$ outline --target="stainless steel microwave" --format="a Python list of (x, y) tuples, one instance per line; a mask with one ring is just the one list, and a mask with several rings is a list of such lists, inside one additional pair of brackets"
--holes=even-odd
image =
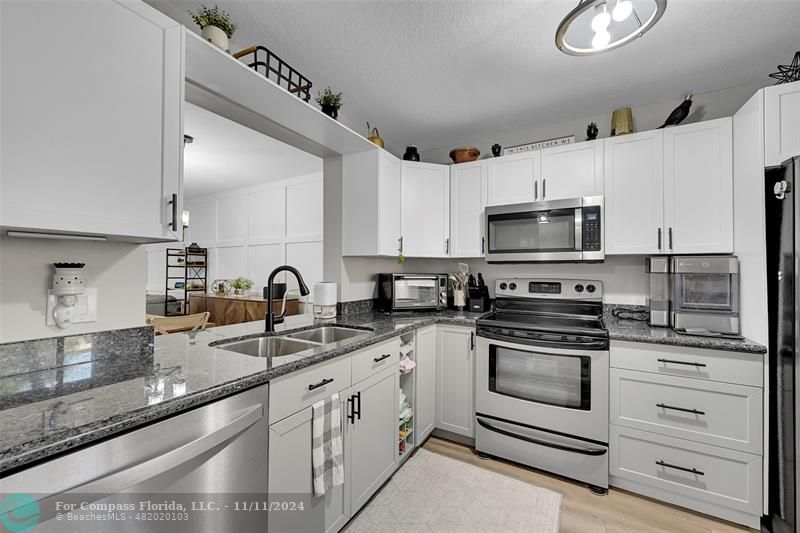
[(447, 307), (447, 284), (448, 278), (447, 274), (417, 274), (395, 273), (393, 274), (378, 274), (378, 294), (377, 307), (379, 311), (389, 312), (408, 311), (434, 311), (441, 310)]
[(489, 263), (528, 262), (602, 262), (604, 258), (603, 196), (593, 196), (568, 199), (487, 207), (485, 211), (486, 244), (485, 257)]

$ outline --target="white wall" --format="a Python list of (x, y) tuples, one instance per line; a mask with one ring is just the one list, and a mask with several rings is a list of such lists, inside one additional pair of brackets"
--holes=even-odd
[[(599, 138), (609, 137), (610, 131), (610, 121), (613, 110), (609, 109), (605, 114), (567, 120), (559, 123), (542, 125), (532, 124), (530, 128), (523, 131), (510, 131), (498, 136), (488, 137), (477, 131), (473, 134), (467, 131), (462, 142), (455, 145), (428, 149), (421, 151), (421, 159), (426, 162), (439, 163), (451, 163), (449, 152), (454, 146), (469, 145), (478, 147), (483, 157), (491, 157), (491, 144), (498, 143), (507, 147), (562, 136), (575, 135), (576, 143), (585, 140), (586, 126), (591, 122), (596, 122), (599, 129)], [(683, 124), (731, 116), (759, 89), (770, 84), (771, 80), (766, 79), (757, 82), (695, 95), (691, 112)], [(652, 130), (663, 124), (664, 120), (681, 101), (669, 101), (632, 108), (635, 130), (640, 131)], [(687, 86), (687, 93), (692, 91)]]
[[(0, 237), (0, 343), (139, 326), (144, 324), (145, 306), (145, 250), (143, 246), (122, 243), (27, 239)], [(46, 293), (51, 284), (52, 262), (85, 262), (89, 288), (98, 288), (98, 320), (91, 323), (75, 324), (65, 331), (45, 324)]]
[[(212, 195), (187, 199), (185, 204), (190, 213), (190, 225), (186, 232), (186, 243), (197, 242), (200, 246), (209, 248), (209, 284), (215, 279), (231, 279), (241, 276), (254, 280), (253, 293), (260, 295), (270, 272), (279, 265), (289, 264), (298, 268), (309, 288), (323, 277), (323, 204), (322, 173), (314, 173), (309, 175), (247, 188), (238, 189)], [(148, 249), (148, 292), (164, 293), (164, 250), (168, 245), (150, 245)], [(288, 276), (290, 289), (297, 286), (293, 276)]]

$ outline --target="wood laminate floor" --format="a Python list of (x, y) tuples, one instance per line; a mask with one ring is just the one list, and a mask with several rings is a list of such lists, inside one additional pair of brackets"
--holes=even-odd
[(561, 516), (560, 533), (709, 533), (754, 532), (751, 529), (640, 496), (612, 487), (606, 496), (595, 496), (582, 484), (509, 462), (495, 459), (483, 460), (477, 457), (472, 448), (431, 436), (423, 446), (427, 450), (516, 478), (560, 493), (563, 497)]

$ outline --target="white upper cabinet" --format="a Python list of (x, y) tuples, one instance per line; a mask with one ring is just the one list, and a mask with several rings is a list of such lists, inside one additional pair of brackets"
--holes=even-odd
[(99, 2), (0, 2), (2, 83), (2, 143), (0, 147), (0, 226), (34, 231), (102, 235), (133, 242), (181, 240), (183, 130), (182, 117), (184, 78), (184, 30), (179, 24), (142, 2)]
[(663, 225), (663, 181), (664, 177), (663, 152), (663, 130), (656, 130), (605, 139), (605, 176), (604, 180), (605, 220), (605, 254), (656, 254), (664, 252), (665, 240)]
[(731, 253), (733, 249), (733, 187), (732, 164), (732, 118), (719, 119), (664, 129), (664, 176), (665, 188), (664, 215), (666, 230), (666, 253), (684, 254), (699, 253)]
[(539, 191), (540, 152), (536, 151), (488, 159), (488, 172), (487, 205), (502, 205), (537, 201), (540, 197)]
[(387, 151), (376, 148), (368, 151), (342, 156), (342, 254), (346, 256), (398, 256), (400, 249), (400, 232), (401, 161)]
[(789, 158), (800, 155), (800, 82), (772, 86), (764, 89), (765, 139), (765, 160), (766, 166), (777, 166)]
[(603, 140), (596, 140), (544, 149), (541, 153), (541, 166), (539, 192), (539, 200), (550, 200), (599, 195), (603, 194)]
[(450, 166), (450, 198), (451, 202), (450, 245), (450, 256), (459, 258), (476, 257), (483, 257), (485, 244), (484, 233), (484, 210), (486, 203), (488, 164), (486, 160)]
[(450, 244), (449, 229), (449, 214), (450, 170), (448, 165), (444, 165), (403, 161), (401, 177), (401, 227), (402, 239), (401, 244), (403, 256), (412, 257), (448, 257)]

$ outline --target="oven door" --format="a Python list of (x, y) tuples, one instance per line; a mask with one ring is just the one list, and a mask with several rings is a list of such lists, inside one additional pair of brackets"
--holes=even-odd
[(393, 284), (393, 299), (392, 303), (394, 311), (415, 310), (436, 310), (439, 306), (440, 294), (439, 281), (437, 276), (431, 276), (400, 275), (394, 277)]
[(607, 349), (581, 349), (575, 346), (566, 349), (555, 347), (555, 343), (547, 343), (547, 347), (480, 336), (480, 331), (477, 338), (476, 399), (476, 411), (481, 414), (548, 431), (601, 443), (608, 443), (608, 389), (609, 355)]

